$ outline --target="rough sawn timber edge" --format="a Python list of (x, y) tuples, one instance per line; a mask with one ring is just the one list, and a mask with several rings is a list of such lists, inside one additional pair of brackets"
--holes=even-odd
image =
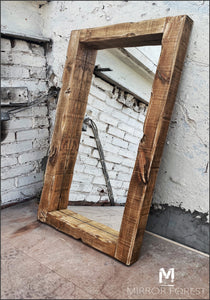
[[(63, 75), (63, 83), (58, 102), (55, 124), (45, 176), (44, 185), (38, 211), (38, 219), (63, 231), (64, 223), (56, 221), (56, 217), (49, 218), (50, 212), (67, 208), (69, 193), (81, 135), (81, 130), (86, 108), (93, 70), (98, 49), (104, 49), (112, 47), (125, 47), (162, 44), (162, 49), (152, 89), (151, 98), (144, 126), (144, 135), (140, 142), (133, 172), (131, 179), (119, 235), (116, 245), (115, 252), (109, 255), (128, 265), (138, 260), (140, 250), (147, 221), (156, 179), (171, 117), (180, 79), (193, 21), (186, 15), (181, 16), (171, 17), (134, 23), (125, 23), (103, 27), (72, 31)], [(81, 229), (77, 228), (80, 232), (80, 238), (96, 249), (98, 235), (93, 239), (83, 239)], [(106, 244), (101, 243), (100, 251), (107, 253), (105, 250)]]

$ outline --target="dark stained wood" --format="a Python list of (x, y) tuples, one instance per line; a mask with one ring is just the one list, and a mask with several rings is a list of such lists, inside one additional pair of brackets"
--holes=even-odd
[(151, 98), (144, 126), (144, 135), (140, 143), (133, 173), (131, 180), (126, 203), (118, 242), (116, 250), (115, 257), (128, 265), (133, 263), (138, 259), (144, 232), (146, 227), (148, 215), (152, 199), (153, 191), (162, 153), (173, 108), (180, 78), (191, 28), (193, 22), (186, 16), (180, 16), (172, 18), (167, 18), (166, 24), (162, 41), (162, 50), (153, 85)]
[[(63, 83), (58, 104), (54, 132), (51, 144), (51, 148), (46, 171), (44, 185), (38, 213), (38, 219), (66, 233), (111, 256), (128, 265), (132, 264), (138, 259), (152, 199), (153, 192), (173, 108), (192, 26), (192, 20), (187, 16), (178, 16), (133, 23), (126, 23), (103, 27), (73, 31), (71, 35), (63, 77)], [(70, 211), (66, 210), (68, 203), (69, 192), (79, 145), (81, 130), (87, 102), (96, 55), (96, 49), (145, 45), (154, 45), (162, 43), (162, 49), (154, 81), (149, 105), (144, 127), (144, 135), (140, 143), (130, 184), (121, 227), (119, 235), (106, 226), (77, 215)]]
[(57, 107), (54, 131), (50, 148), (50, 153), (45, 174), (45, 179), (38, 214), (39, 219), (44, 221), (47, 212), (67, 207), (69, 191), (73, 175), (74, 166), (75, 164), (80, 140), (82, 125), (86, 108), (91, 81), (93, 71), (96, 57), (96, 51), (88, 48), (85, 46), (79, 43), (80, 31), (73, 31), (70, 39), (64, 71), (62, 80), (63, 84), (60, 93)]
[(111, 228), (102, 224), (98, 223), (67, 209), (59, 210), (50, 212), (47, 214), (46, 223), (54, 227), (58, 230), (70, 235), (77, 239), (81, 239), (84, 243), (113, 257), (114, 255), (119, 233)]
[(85, 44), (96, 49), (101, 49), (123, 47), (127, 47), (151, 45), (160, 45), (164, 28), (166, 18), (159, 18), (161, 19), (148, 20), (140, 22), (136, 22), (124, 23), (102, 27), (93, 28), (81, 30), (80, 41)]

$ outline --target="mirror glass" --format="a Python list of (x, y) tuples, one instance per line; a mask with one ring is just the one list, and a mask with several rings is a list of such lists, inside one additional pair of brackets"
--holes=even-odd
[[(131, 177), (136, 158), (138, 146), (143, 134), (143, 126), (149, 102), (154, 78), (161, 50), (161, 46), (148, 46), (144, 47), (118, 48), (99, 50), (97, 56), (86, 112), (74, 174), (69, 197), (69, 209), (82, 215), (92, 220), (102, 223), (119, 231), (128, 190)], [(115, 206), (109, 206), (114, 202)]]

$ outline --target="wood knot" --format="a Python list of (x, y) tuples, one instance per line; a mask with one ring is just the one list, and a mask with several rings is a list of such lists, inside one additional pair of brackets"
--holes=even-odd
[(50, 151), (49, 160), (50, 164), (54, 166), (57, 160), (57, 152), (58, 152), (56, 147), (53, 146)]

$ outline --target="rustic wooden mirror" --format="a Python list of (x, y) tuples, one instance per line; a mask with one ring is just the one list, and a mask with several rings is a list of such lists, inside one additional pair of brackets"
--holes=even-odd
[[(102, 27), (72, 31), (67, 54), (63, 77), (63, 83), (58, 102), (55, 124), (45, 176), (44, 185), (38, 211), (38, 219), (75, 238), (80, 239), (85, 243), (111, 256), (128, 265), (132, 264), (138, 259), (149, 212), (157, 174), (177, 91), (183, 65), (192, 24), (192, 20), (187, 16), (169, 17), (133, 23), (126, 23)], [(69, 193), (79, 146), (83, 121), (94, 68), (97, 50), (102, 49), (120, 47), (136, 47), (150, 45), (162, 45), (161, 53), (152, 89), (151, 97), (144, 126), (144, 135), (140, 142), (136, 160), (130, 183), (120, 233), (104, 225), (88, 219), (67, 209), (69, 197)]]

